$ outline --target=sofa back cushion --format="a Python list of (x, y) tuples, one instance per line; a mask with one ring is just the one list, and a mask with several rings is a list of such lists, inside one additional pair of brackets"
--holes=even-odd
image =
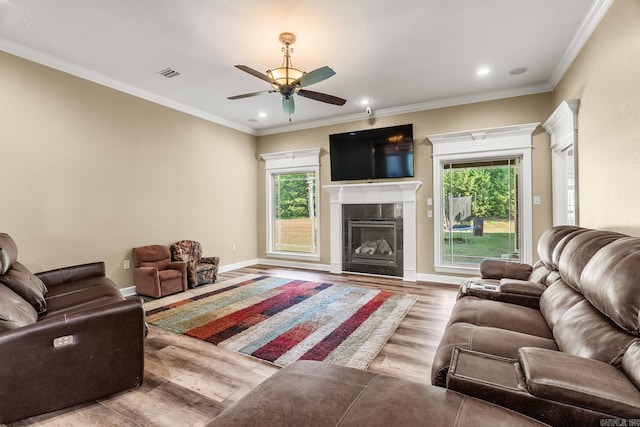
[(565, 312), (556, 323), (553, 330), (554, 338), (560, 351), (582, 357), (598, 360), (619, 367), (622, 362), (622, 358), (629, 345), (638, 338), (623, 331), (598, 310), (587, 300), (583, 299)]
[(540, 310), (548, 325), (549, 329), (553, 330), (557, 321), (573, 306), (584, 299), (582, 295), (567, 285), (560, 279), (545, 289), (540, 299)]
[(171, 260), (171, 256), (169, 248), (167, 246), (159, 245), (150, 245), (146, 246), (133, 248), (134, 262), (135, 267), (154, 267), (160, 270), (165, 270)]
[(626, 237), (617, 240), (603, 248), (595, 254), (583, 270), (580, 282), (582, 293), (589, 302), (608, 317), (620, 327), (636, 336), (640, 335), (638, 319), (640, 311), (640, 238)]
[(0, 331), (22, 327), (34, 323), (38, 320), (38, 314), (31, 304), (30, 304), (14, 292), (4, 285), (0, 284)]
[(622, 234), (608, 231), (583, 229), (580, 233), (568, 235), (558, 244), (557, 249), (563, 248), (559, 255), (558, 268), (564, 281), (575, 290), (581, 291), (581, 275), (586, 265), (599, 250), (617, 240), (624, 237), (629, 237)]
[(12, 266), (16, 262), (17, 258), (17, 247), (14, 241), (8, 234), (4, 233), (0, 233), (0, 275), (5, 274)]
[(543, 263), (552, 270), (558, 270), (553, 260), (553, 254), (556, 247), (561, 240), (566, 236), (582, 228), (573, 226), (556, 226), (544, 232), (541, 236), (538, 242), (537, 249), (540, 260)]
[(19, 262), (15, 262), (10, 270), (5, 274), (0, 276), (0, 282), (9, 288), (33, 306), (36, 311), (41, 314), (46, 312), (47, 306), (45, 298), (47, 293), (47, 289), (43, 282)]

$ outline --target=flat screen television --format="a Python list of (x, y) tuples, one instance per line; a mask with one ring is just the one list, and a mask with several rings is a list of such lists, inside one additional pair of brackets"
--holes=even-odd
[(331, 177), (332, 181), (414, 177), (413, 144), (413, 133), (412, 124), (396, 126), (330, 135), (330, 153)]

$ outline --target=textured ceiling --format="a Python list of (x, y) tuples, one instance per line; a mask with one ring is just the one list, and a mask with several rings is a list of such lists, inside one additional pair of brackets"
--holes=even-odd
[[(374, 114), (378, 116), (551, 90), (613, 0), (312, 0), (153, 0), (0, 0), (0, 49), (4, 51), (227, 126), (258, 135), (365, 118), (365, 108), (356, 101), (363, 98), (371, 99)], [(228, 96), (270, 89), (270, 84), (233, 67), (239, 63), (264, 72), (281, 65), (282, 55), (278, 35), (286, 30), (297, 35), (292, 56), (294, 66), (307, 72), (328, 64), (337, 75), (308, 88), (347, 99), (345, 106), (326, 104), (296, 96), (296, 112), (290, 117), (282, 111), (279, 93), (231, 101)], [(169, 67), (182, 74), (169, 80), (157, 73)], [(490, 73), (481, 77), (475, 74), (479, 67), (489, 67)], [(511, 75), (511, 69), (527, 67), (525, 74)]]

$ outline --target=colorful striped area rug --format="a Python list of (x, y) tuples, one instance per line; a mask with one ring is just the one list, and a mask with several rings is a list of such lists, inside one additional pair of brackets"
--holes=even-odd
[(360, 368), (368, 367), (400, 323), (416, 300), (416, 296), (383, 291), (267, 276), (248, 275), (218, 283), (202, 286), (183, 293), (145, 303), (147, 321), (155, 326), (210, 342), (225, 348), (266, 360), (280, 366), (285, 366), (298, 360), (319, 360), (341, 365)]

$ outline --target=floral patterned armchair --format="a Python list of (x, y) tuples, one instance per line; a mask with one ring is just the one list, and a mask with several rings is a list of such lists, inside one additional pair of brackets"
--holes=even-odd
[(199, 285), (215, 282), (217, 275), (220, 257), (203, 257), (200, 243), (196, 241), (186, 240), (182, 240), (171, 245), (171, 256), (173, 261), (183, 261), (187, 263), (187, 280), (189, 287), (193, 288)]

